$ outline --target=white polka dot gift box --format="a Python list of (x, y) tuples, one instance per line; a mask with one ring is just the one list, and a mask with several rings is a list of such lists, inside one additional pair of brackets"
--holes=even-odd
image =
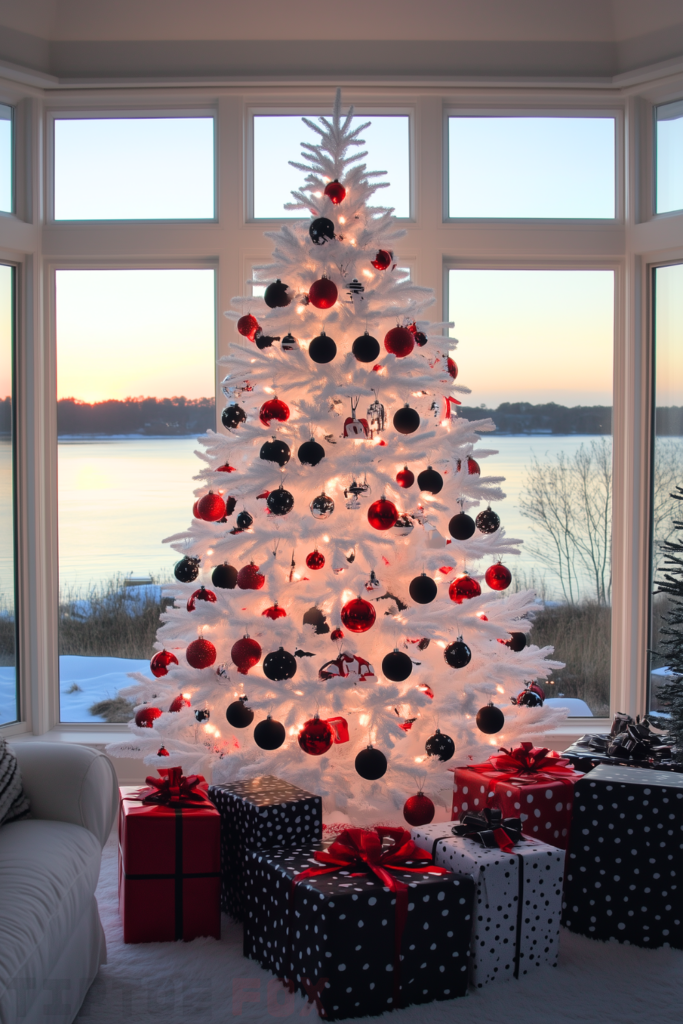
[(209, 787), (209, 796), (221, 814), (221, 909), (242, 921), (244, 916), (244, 863), (247, 850), (306, 845), (322, 838), (322, 799), (274, 776), (266, 775), (243, 781)]
[(558, 752), (543, 748), (535, 748), (531, 742), (524, 742), (510, 750), (503, 748), (483, 764), (464, 766), (450, 769), (454, 774), (452, 820), (458, 821), (463, 811), (482, 811), (486, 807), (499, 808), (504, 817), (520, 817), (524, 834), (564, 850), (568, 842), (574, 794), (574, 783), (582, 777)]
[(246, 867), (246, 906), (243, 952), (314, 1002), (321, 1017), (330, 1020), (377, 1015), (400, 1006), (449, 999), (467, 994), (474, 879), (434, 865), (402, 829), (378, 827), (376, 831), (349, 828), (334, 840), (302, 848), (250, 852)]
[(653, 948), (665, 945), (683, 949), (683, 775), (649, 769), (600, 765), (581, 779), (575, 787), (575, 801), (565, 883), (563, 923), (571, 930), (600, 940), (613, 940)]
[[(555, 966), (557, 961), (565, 854), (556, 847), (520, 836), (518, 831), (508, 830), (516, 842), (504, 843), (507, 849), (500, 849), (493, 835), (503, 824), (516, 819), (472, 823), (473, 816), (465, 814), (466, 824), (458, 826), (466, 835), (453, 835), (452, 826), (443, 823), (412, 828), (414, 842), (431, 854), (436, 864), (473, 876), (476, 887), (470, 966), (470, 980), (478, 989), (493, 981), (520, 977), (544, 965)], [(480, 840), (464, 837), (478, 827)], [(492, 846), (481, 845), (491, 840)]]

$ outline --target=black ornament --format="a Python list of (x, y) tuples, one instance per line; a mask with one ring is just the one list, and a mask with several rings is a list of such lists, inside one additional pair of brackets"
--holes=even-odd
[(221, 416), (223, 426), (227, 429), (235, 429), (246, 420), (246, 413), (242, 407), (237, 404), (232, 404), (223, 409)]
[(323, 244), (328, 240), (334, 239), (334, 224), (329, 218), (319, 217), (312, 221), (309, 227), (309, 234), (313, 242), (318, 245)]
[(488, 735), (499, 732), (504, 727), (505, 718), (503, 712), (491, 703), (481, 708), (476, 715), (476, 723), (479, 730)]
[(527, 642), (527, 635), (521, 632), (511, 632), (509, 640), (505, 641), (505, 645), (512, 651), (517, 653), (525, 649)]
[(270, 308), (284, 307), (290, 304), (292, 298), (288, 293), (288, 286), (278, 279), (266, 287), (264, 295), (264, 300)]
[(434, 734), (426, 741), (425, 748), (426, 752), (430, 757), (434, 756), (438, 757), (440, 761), (444, 762), (450, 760), (453, 756), (455, 752), (455, 744), (451, 737), (443, 733), (437, 728)]
[(416, 345), (420, 347), (424, 347), (427, 343), (428, 339), (426, 334), (420, 331), (416, 331), (414, 334), (414, 340)]
[(223, 589), (234, 589), (236, 585), (238, 570), (227, 563), (223, 563), (214, 568), (212, 574), (212, 583), (215, 587)]
[(511, 701), (519, 706), (536, 707), (542, 707), (544, 702), (540, 695), (529, 688), (521, 693), (518, 697)]
[(418, 485), (421, 491), (425, 491), (434, 494), (438, 494), (441, 490), (443, 486), (443, 479), (441, 475), (430, 466), (420, 473), (417, 478)]
[(405, 435), (413, 433), (419, 428), (420, 422), (420, 417), (418, 412), (407, 405), (400, 409), (394, 414), (393, 421), (394, 428), (399, 432)]
[(235, 728), (245, 728), (252, 724), (254, 717), (254, 711), (246, 706), (247, 697), (243, 696), (229, 705), (226, 711), (226, 718), (229, 724)]
[(461, 511), (461, 512), (453, 516), (450, 521), (448, 527), (450, 533), (453, 538), (462, 541), (466, 540), (472, 537), (475, 531), (475, 522), (469, 515)]
[(263, 350), (272, 346), (275, 341), (280, 340), (279, 337), (265, 335), (260, 329), (256, 334), (254, 338), (255, 343), (258, 349)]
[(437, 594), (437, 585), (433, 579), (422, 573), (421, 575), (414, 578), (409, 585), (409, 593), (412, 600), (419, 604), (427, 604), (432, 602), (435, 598)]
[(401, 682), (408, 678), (412, 672), (412, 661), (408, 655), (396, 649), (384, 657), (382, 663), (382, 671), (385, 677), (390, 680), (396, 682)]
[(249, 529), (253, 523), (253, 518), (249, 512), (243, 509), (238, 515), (236, 519), (236, 525), (239, 529), (244, 530)]
[(210, 718), (210, 709), (195, 709), (194, 714), (195, 718), (198, 723), (207, 722)]
[(286, 734), (284, 726), (269, 716), (267, 719), (257, 724), (254, 730), (254, 741), (261, 749), (268, 750), (274, 750), (279, 748), (284, 742)]
[(180, 582), (192, 582), (197, 579), (199, 572), (199, 565), (200, 559), (192, 556), (185, 556), (175, 564), (174, 569), (175, 578)]
[(292, 509), (294, 505), (294, 496), (281, 485), (278, 489), (270, 492), (266, 500), (267, 505), (272, 514), (278, 516), (283, 516), (289, 513)]
[(309, 507), (312, 514), (316, 519), (324, 519), (329, 517), (334, 510), (334, 501), (323, 492), (312, 500)]
[(478, 514), (476, 518), (476, 526), (483, 534), (491, 534), (497, 531), (500, 526), (500, 518), (490, 507)]
[(281, 647), (277, 651), (269, 653), (263, 660), (263, 670), (266, 677), (273, 681), (283, 681), (293, 678), (297, 670), (296, 657)]
[(460, 636), (458, 639), (447, 646), (444, 652), (444, 658), (448, 665), (455, 669), (459, 669), (468, 665), (471, 660), (471, 650), (464, 642)]
[(291, 351), (298, 348), (298, 342), (296, 338), (289, 332), (282, 338), (281, 345), (282, 350), (286, 352)]
[(321, 609), (314, 605), (304, 613), (303, 619), (303, 623), (315, 626), (315, 633), (318, 635), (329, 633), (330, 629), (325, 616)]
[(322, 445), (321, 445), (312, 438), (304, 443), (299, 447), (297, 454), (300, 462), (304, 465), (316, 466), (325, 456), (325, 451)]
[(308, 352), (311, 359), (318, 364), (324, 364), (328, 363), (334, 359), (337, 352), (337, 348), (336, 344), (332, 338), (327, 336), (323, 330), (320, 335), (314, 338), (310, 343)]
[(360, 776), (365, 779), (370, 781), (374, 781), (383, 777), (387, 769), (387, 760), (385, 754), (369, 745), (367, 748), (359, 752), (355, 760), (355, 769)]
[(264, 442), (260, 450), (260, 457), (262, 460), (274, 462), (282, 468), (289, 462), (291, 453), (288, 445), (280, 439), (272, 438), (272, 440)]
[(236, 497), (228, 496), (226, 502), (226, 513), (224, 519), (220, 520), (220, 522), (226, 521), (233, 513), (235, 509), (237, 501)]
[(352, 352), (357, 361), (364, 363), (368, 363), (376, 360), (380, 353), (380, 346), (378, 341), (366, 331), (365, 333), (354, 340), (352, 347)]

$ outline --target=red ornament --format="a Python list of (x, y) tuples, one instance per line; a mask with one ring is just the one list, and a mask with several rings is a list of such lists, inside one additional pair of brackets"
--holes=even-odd
[(252, 314), (246, 314), (237, 321), (237, 331), (243, 336), (254, 342), (256, 333), (259, 329), (259, 325), (257, 320)]
[(458, 373), (458, 369), (457, 365), (453, 359), (449, 356), (447, 359), (447, 366), (448, 372), (452, 378), (452, 379), (456, 380)]
[(478, 582), (470, 577), (468, 573), (464, 573), (453, 580), (449, 587), (449, 596), (455, 603), (460, 604), (465, 600), (479, 596), (481, 593), (481, 588)]
[(276, 397), (265, 402), (261, 407), (259, 413), (260, 421), (266, 426), (270, 425), (271, 420), (275, 420), (279, 422), (284, 422), (288, 420), (290, 415), (290, 411), (286, 403)]
[(197, 504), (197, 508), (198, 518), (208, 522), (216, 522), (225, 517), (226, 509), (225, 502), (221, 496), (211, 491), (207, 494), (200, 498)]
[(260, 661), (262, 652), (260, 644), (255, 640), (246, 635), (234, 644), (231, 650), (231, 657), (238, 670), (242, 674), (247, 674), (250, 668), (254, 667)]
[(150, 669), (153, 675), (158, 678), (164, 676), (168, 673), (168, 666), (173, 664), (178, 665), (178, 659), (174, 654), (164, 649), (153, 656), (150, 662)]
[(496, 591), (501, 591), (507, 589), (510, 585), (512, 579), (512, 575), (509, 569), (500, 563), (496, 563), (487, 569), (485, 575), (485, 581), (490, 588)]
[(324, 277), (314, 282), (310, 287), (308, 296), (311, 304), (320, 309), (329, 309), (336, 303), (338, 295), (337, 286), (329, 278)]
[(170, 756), (169, 753), (166, 748), (162, 745), (158, 750), (157, 752), (157, 756)]
[(346, 196), (346, 188), (336, 179), (333, 181), (328, 183), (324, 190), (324, 194), (336, 205), (340, 204)]
[(399, 514), (395, 504), (384, 497), (371, 504), (368, 510), (368, 521), (373, 528), (380, 531), (385, 531), (393, 527), (398, 520)]
[(306, 564), (309, 569), (318, 570), (322, 568), (325, 564), (325, 556), (316, 549), (306, 556)]
[(274, 605), (264, 610), (261, 615), (270, 618), (272, 621), (282, 617), (286, 617), (287, 612), (276, 603)]
[(379, 249), (375, 257), (371, 262), (372, 266), (377, 270), (384, 271), (390, 267), (393, 259), (393, 254), (387, 250)]
[(406, 489), (412, 487), (415, 481), (415, 477), (413, 472), (409, 470), (407, 466), (404, 466), (404, 469), (398, 472), (396, 477), (396, 481), (401, 487)]
[[(479, 464), (471, 456), (467, 458), (466, 466), (467, 464), (467, 471), (469, 475), (479, 475), (481, 472)], [(457, 471), (460, 471), (461, 467), (461, 461), (459, 458), (457, 461)]]
[(193, 517), (197, 519), (201, 518), (198, 507), (199, 503), (199, 499), (197, 499), (193, 505), (192, 511)]
[(265, 581), (265, 576), (259, 572), (259, 567), (252, 562), (250, 564), (240, 569), (237, 575), (237, 586), (241, 589), (257, 590), (263, 588)]
[(186, 649), (186, 658), (189, 665), (196, 669), (203, 669), (212, 665), (216, 659), (216, 648), (211, 642), (200, 636), (199, 638), (191, 642)]
[(159, 717), (162, 713), (158, 707), (146, 706), (135, 712), (135, 722), (136, 726), (144, 728), (153, 728), (153, 721)]
[(348, 602), (341, 608), (341, 617), (343, 625), (353, 633), (359, 633), (364, 632), (370, 629), (374, 623), (376, 618), (376, 612), (374, 606), (369, 602), (359, 597)]
[(435, 807), (430, 798), (426, 796), (420, 791), (405, 802), (403, 810), (404, 817), (407, 822), (414, 827), (417, 827), (428, 824), (433, 820), (435, 812)]
[(202, 586), (192, 594), (187, 603), (187, 610), (192, 612), (195, 608), (197, 600), (211, 603), (215, 603), (217, 600), (215, 593)]
[(236, 468), (231, 466), (229, 463), (226, 463), (221, 466), (217, 467), (216, 471), (231, 473), (236, 471)]
[(329, 724), (316, 716), (305, 723), (298, 734), (298, 741), (301, 748), (305, 753), (316, 756), (326, 753), (333, 744), (333, 732)]
[(344, 633), (341, 629), (337, 627), (331, 632), (330, 639), (334, 641), (338, 641), (344, 639)]
[(388, 331), (385, 336), (384, 343), (386, 350), (400, 358), (408, 356), (413, 350), (415, 343), (415, 337), (411, 331), (404, 327), (397, 326)]
[(191, 702), (182, 694), (180, 694), (174, 698), (169, 707), (169, 712), (175, 713), (180, 711), (184, 707), (191, 707)]

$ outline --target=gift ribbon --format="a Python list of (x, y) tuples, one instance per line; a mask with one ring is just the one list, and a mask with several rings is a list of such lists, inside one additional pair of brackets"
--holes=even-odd
[(452, 827), (451, 831), (453, 835), (470, 839), (486, 848), (495, 849), (496, 847), (505, 853), (510, 853), (515, 845), (521, 841), (521, 831), (522, 827), (520, 818), (503, 818), (500, 808), (484, 808), (481, 812), (465, 811), (460, 814), (460, 823)]
[(532, 742), (523, 742), (511, 749), (501, 748), (499, 753), (491, 756), (488, 761), (482, 764), (459, 766), (462, 768), (483, 774), (493, 774), (496, 782), (513, 781), (523, 784), (536, 784), (540, 782), (562, 782), (572, 784), (579, 773), (575, 772), (569, 761), (558, 752), (547, 748), (535, 748)]
[[(400, 950), (408, 912), (408, 885), (391, 875), (392, 870), (417, 874), (452, 874), (448, 869), (434, 865), (429, 853), (417, 847), (405, 829), (379, 826), (375, 830), (369, 831), (356, 828), (347, 829), (325, 850), (314, 852), (314, 859), (325, 866), (307, 869), (292, 878), (290, 895), (291, 903), (291, 917), (290, 932), (293, 946), (295, 918), (294, 902), (297, 883), (325, 874), (344, 870), (348, 871), (350, 877), (358, 877), (371, 872), (395, 895), (396, 905), (394, 935), (394, 1007), (400, 1006), (401, 997), (400, 976)], [(428, 865), (413, 867), (407, 866), (407, 862), (416, 860), (430, 861)], [(289, 980), (290, 992), (295, 990), (294, 979), (292, 975)]]
[(193, 775), (188, 777), (182, 776), (182, 767), (175, 767), (167, 769), (158, 768), (160, 778), (149, 776), (145, 780), (150, 789), (145, 795), (140, 794), (139, 799), (146, 803), (162, 804), (166, 806), (177, 807), (186, 807), (199, 806), (212, 803), (205, 794), (196, 790), (197, 786), (205, 781), (203, 776)]

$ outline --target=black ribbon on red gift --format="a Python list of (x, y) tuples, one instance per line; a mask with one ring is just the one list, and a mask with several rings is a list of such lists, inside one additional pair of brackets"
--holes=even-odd
[[(372, 872), (395, 896), (395, 910), (393, 974), (394, 979), (393, 1006), (398, 1007), (401, 1002), (400, 967), (401, 962), (400, 951), (408, 913), (408, 885), (393, 875), (394, 871), (408, 872), (418, 875), (451, 875), (449, 869), (436, 866), (428, 852), (417, 847), (406, 829), (379, 826), (373, 830), (351, 828), (344, 830), (328, 849), (314, 852), (314, 858), (322, 866), (309, 868), (295, 875), (292, 880), (290, 895), (291, 916), (290, 933), (293, 943), (295, 910), (295, 893), (297, 884), (320, 875), (341, 871), (348, 872), (349, 877), (360, 877)], [(289, 977), (289, 989), (293, 992), (296, 986), (293, 976)], [(418, 866), (410, 866), (413, 861), (429, 862)], [(322, 1009), (319, 998), (315, 998), (318, 1011)]]
[(498, 808), (484, 808), (481, 812), (465, 811), (460, 814), (460, 823), (452, 827), (451, 831), (453, 835), (470, 839), (475, 841), (485, 848), (493, 849), (497, 848), (506, 853), (511, 852), (514, 846), (521, 841), (522, 825), (520, 818), (502, 818), (502, 811)]

